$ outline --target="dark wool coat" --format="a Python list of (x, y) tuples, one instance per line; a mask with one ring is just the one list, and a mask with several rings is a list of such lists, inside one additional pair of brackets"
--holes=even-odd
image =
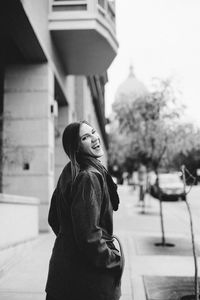
[(58, 184), (52, 196), (49, 214), (49, 223), (56, 235), (56, 238), (49, 266), (49, 272), (46, 287), (46, 292), (57, 300), (79, 300), (83, 299), (92, 300), (115, 300), (119, 299), (121, 295), (120, 280), (122, 272), (123, 259), (113, 243), (113, 208), (108, 194), (106, 195), (103, 183), (103, 177), (96, 169), (92, 168), (80, 172), (75, 182), (71, 192), (71, 180), (70, 163), (64, 169), (59, 179)]

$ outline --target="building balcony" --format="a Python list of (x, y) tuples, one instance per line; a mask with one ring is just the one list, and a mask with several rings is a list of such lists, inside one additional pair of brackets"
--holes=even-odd
[(115, 2), (107, 0), (70, 0), (50, 0), (49, 27), (53, 40), (63, 64), (66, 74), (84, 75), (101, 74), (107, 70), (117, 53), (118, 44), (116, 39), (115, 24)]

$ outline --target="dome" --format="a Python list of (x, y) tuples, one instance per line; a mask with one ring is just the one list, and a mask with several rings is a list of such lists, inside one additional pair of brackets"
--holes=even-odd
[(148, 91), (144, 84), (135, 77), (132, 66), (130, 66), (129, 76), (128, 77), (118, 88), (116, 92), (116, 100), (120, 98), (120, 96), (129, 96), (129, 99), (130, 97), (132, 101), (136, 100), (137, 98), (146, 96), (148, 93)]

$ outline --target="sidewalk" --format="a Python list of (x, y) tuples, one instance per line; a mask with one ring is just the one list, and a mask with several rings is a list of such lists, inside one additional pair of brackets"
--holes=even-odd
[[(172, 298), (160, 298), (159, 294), (155, 297), (155, 289), (159, 290), (158, 283), (162, 282), (166, 276), (192, 277), (194, 272), (193, 263), (193, 259), (191, 255), (190, 237), (188, 227), (182, 219), (178, 219), (173, 210), (168, 209), (165, 214), (165, 218), (167, 237), (167, 242), (174, 243), (175, 247), (166, 248), (160, 247), (155, 247), (155, 243), (161, 241), (160, 232), (160, 223), (158, 202), (150, 197), (146, 199), (146, 212), (142, 214), (142, 209), (138, 204), (137, 192), (128, 186), (119, 186), (120, 200), (121, 198), (120, 210), (114, 214), (114, 224), (115, 232), (120, 238), (124, 247), (126, 263), (122, 283), (122, 295), (121, 300), (146, 300), (146, 293), (148, 294), (148, 299), (159, 299), (167, 300)], [(21, 251), (21, 259), (12, 260), (13, 265), (6, 269), (0, 259), (0, 300), (45, 300), (45, 295), (44, 290), (45, 286), (49, 260), (54, 239), (53, 234), (42, 234), (37, 240), (27, 243)], [(154, 293), (152, 298), (149, 286), (152, 287)], [(19, 258), (19, 252), (15, 255)], [(144, 288), (144, 282), (146, 287), (146, 292)]]
[[(161, 229), (159, 211), (159, 203), (156, 199), (152, 198), (148, 195), (145, 201), (146, 205), (144, 214), (143, 209), (138, 203), (138, 194), (130, 189), (122, 186), (120, 190), (121, 199), (126, 201), (121, 201), (121, 205), (120, 209), (125, 210), (126, 219), (120, 221), (120, 216), (116, 217), (118, 235), (119, 235), (125, 248), (125, 252), (126, 262), (122, 288), (123, 292), (122, 300), (127, 300), (131, 299), (138, 300), (180, 300), (180, 296), (193, 294), (193, 286), (194, 266), (188, 217), (187, 214), (181, 215), (174, 209), (174, 203), (163, 203), (164, 211), (164, 219), (166, 242), (174, 247), (155, 246), (156, 243), (161, 243)], [(195, 242), (200, 241), (200, 235), (195, 232)], [(192, 219), (194, 223), (199, 224), (199, 215), (196, 220)], [(178, 208), (185, 205), (185, 203), (178, 203)], [(200, 256), (199, 246), (197, 249), (197, 255)], [(198, 268), (200, 268), (200, 261), (198, 258)], [(125, 283), (129, 281), (129, 286)]]

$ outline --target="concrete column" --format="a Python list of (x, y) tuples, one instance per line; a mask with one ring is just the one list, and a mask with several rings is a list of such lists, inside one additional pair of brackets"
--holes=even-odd
[(40, 199), (39, 218), (39, 225), (40, 231), (48, 231), (47, 216), (49, 203), (54, 187), (54, 117), (51, 113), (51, 105), (54, 99), (54, 77), (47, 63), (39, 65), (14, 65), (7, 68), (5, 75), (4, 104), (4, 121), (3, 132), (4, 154), (3, 189), (4, 193), (28, 196), (36, 197)]
[(68, 118), (68, 114), (69, 114), (67, 105), (63, 107), (59, 107), (58, 112), (58, 116), (56, 120), (55, 129), (55, 184), (57, 184), (57, 182), (63, 168), (69, 160), (63, 149), (62, 144), (62, 135), (65, 128), (68, 124), (69, 123)]
[(75, 108), (77, 116), (77, 120), (83, 120), (84, 112), (84, 92), (83, 94), (84, 88), (84, 79), (86, 79), (82, 76), (76, 76), (75, 79)]

